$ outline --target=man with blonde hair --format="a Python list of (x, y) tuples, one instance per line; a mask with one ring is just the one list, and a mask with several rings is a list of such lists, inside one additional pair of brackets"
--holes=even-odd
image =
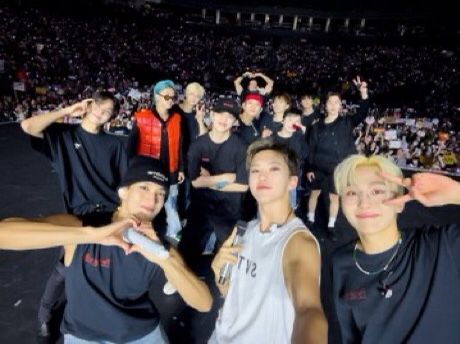
[[(404, 178), (400, 169), (386, 157), (353, 155), (338, 165), (334, 173), (335, 186), (346, 218), (359, 235), (357, 240), (339, 249), (333, 257), (333, 271), (334, 299), (343, 343), (458, 343), (460, 339), (460, 328), (457, 323), (460, 316), (460, 265), (460, 229), (458, 224), (447, 226), (430, 226), (409, 230), (400, 228), (397, 222), (398, 214), (403, 211), (405, 203), (412, 200), (417, 200), (426, 206), (439, 206), (449, 204), (460, 205), (460, 183), (445, 176), (428, 173), (418, 173), (409, 178)], [(404, 188), (409, 192), (404, 194)]]

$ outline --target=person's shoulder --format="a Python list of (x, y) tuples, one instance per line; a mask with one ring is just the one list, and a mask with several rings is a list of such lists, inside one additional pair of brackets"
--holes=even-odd
[(91, 212), (93, 213), (88, 213), (80, 216), (78, 217), (81, 222), (83, 226), (87, 226), (98, 227), (104, 226), (110, 224), (113, 216), (113, 212)]
[(142, 108), (140, 109), (134, 113), (134, 117), (136, 118), (144, 116), (153, 115), (153, 111), (151, 109), (147, 108)]
[(181, 118), (184, 116), (184, 112), (176, 103), (168, 112), (170, 117), (174, 117), (175, 116)]
[(229, 138), (226, 142), (227, 142), (232, 145), (236, 147), (234, 148), (242, 148), (246, 149), (247, 145), (246, 141), (237, 134), (236, 133), (232, 133)]
[(345, 262), (351, 257), (352, 257), (356, 242), (354, 240), (340, 246), (333, 251), (332, 254), (332, 262), (333, 267), (338, 266)]
[(316, 238), (308, 229), (300, 219), (296, 219), (299, 221), (295, 225), (295, 227), (289, 236), (288, 241), (286, 247), (288, 251), (294, 249), (299, 249), (304, 252), (311, 250), (314, 250), (315, 254), (320, 252), (320, 247), (318, 242)]
[(210, 140), (209, 133), (205, 133), (205, 134), (198, 136), (194, 142), (192, 142), (192, 145), (196, 143), (197, 144), (202, 144), (210, 142)]
[(57, 133), (61, 132), (74, 131), (76, 130), (81, 126), (77, 124), (72, 124), (59, 122), (55, 122), (48, 126), (45, 130), (45, 132), (52, 132)]
[(209, 134), (207, 133), (197, 137), (193, 142), (191, 142), (189, 150), (193, 150), (200, 149), (204, 147), (206, 147), (210, 145), (210, 141)]
[(173, 105), (170, 110), (170, 113), (177, 113), (182, 114), (183, 112), (183, 111), (179, 105), (179, 103), (178, 105), (177, 103)]

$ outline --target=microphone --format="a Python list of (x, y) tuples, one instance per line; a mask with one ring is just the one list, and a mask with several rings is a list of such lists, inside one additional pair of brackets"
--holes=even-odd
[[(247, 223), (243, 221), (238, 221), (236, 225), (237, 227), (237, 232), (232, 243), (232, 246), (239, 244), (243, 242), (243, 237), (246, 231), (247, 227)], [(231, 274), (232, 268), (232, 264), (228, 263), (225, 263), (221, 268), (219, 275), (218, 283), (221, 284), (225, 284), (228, 280)]]
[(127, 243), (135, 244), (139, 246), (145, 250), (161, 258), (161, 259), (165, 259), (169, 257), (169, 252), (162, 244), (151, 239), (146, 236), (140, 232), (137, 231), (133, 228), (127, 228), (123, 233), (123, 237), (124, 241), (129, 242)]

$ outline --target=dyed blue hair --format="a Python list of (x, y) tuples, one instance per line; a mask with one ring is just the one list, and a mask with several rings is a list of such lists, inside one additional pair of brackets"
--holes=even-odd
[(174, 82), (171, 80), (163, 80), (156, 83), (156, 84), (152, 86), (151, 90), (153, 93), (154, 94), (158, 94), (163, 90), (167, 88), (171, 88), (174, 89)]

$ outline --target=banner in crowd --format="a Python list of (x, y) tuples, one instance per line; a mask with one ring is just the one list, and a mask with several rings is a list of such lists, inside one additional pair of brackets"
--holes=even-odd
[(48, 91), (48, 87), (44, 86), (40, 86), (42, 87), (36, 87), (35, 89), (35, 93), (38, 95), (46, 95), (47, 91)]
[(23, 82), (13, 82), (13, 90), (23, 92), (25, 92), (25, 83)]

